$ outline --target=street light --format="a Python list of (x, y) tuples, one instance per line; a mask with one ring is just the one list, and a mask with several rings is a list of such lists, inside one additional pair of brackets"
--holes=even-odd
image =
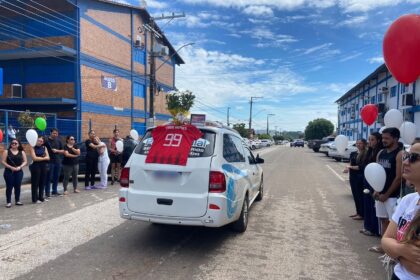
[(252, 129), (252, 110), (253, 100), (255, 99), (264, 98), (262, 97), (251, 97), (250, 100), (250, 111), (249, 126), (249, 135), (251, 135)]
[(268, 114), (267, 115), (267, 135), (269, 135), (269, 116), (273, 116), (276, 114), (270, 114), (272, 113)]

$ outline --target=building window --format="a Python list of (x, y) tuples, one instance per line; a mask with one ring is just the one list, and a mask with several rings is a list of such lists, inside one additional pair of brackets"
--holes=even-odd
[(401, 93), (407, 92), (406, 91), (407, 87), (403, 84), (401, 84)]
[(135, 49), (134, 50), (134, 61), (141, 64), (145, 65), (145, 52), (143, 50)]
[(395, 97), (396, 95), (397, 90), (397, 86), (393, 86), (392, 88), (391, 86), (391, 90), (390, 95), (391, 97)]
[(378, 96), (378, 102), (382, 102), (383, 100), (383, 96), (384, 95), (380, 94)]
[(135, 97), (138, 97), (145, 98), (145, 86), (141, 84), (137, 83), (134, 83), (134, 90), (133, 88), (134, 93), (133, 93)]
[(371, 99), (371, 104), (375, 104), (376, 98), (376, 96), (372, 96)]

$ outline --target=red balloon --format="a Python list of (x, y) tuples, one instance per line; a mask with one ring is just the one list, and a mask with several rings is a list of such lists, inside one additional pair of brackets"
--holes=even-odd
[(386, 65), (396, 80), (402, 83), (407, 84), (415, 81), (420, 75), (420, 15), (412, 14), (402, 16), (392, 23), (385, 35), (383, 43), (383, 52)]
[(1, 129), (0, 130), (0, 142), (4, 141), (3, 140), (3, 133)]
[(378, 109), (376, 105), (372, 104), (366, 104), (361, 110), (361, 117), (365, 124), (369, 125), (368, 126), (373, 124), (375, 121), (378, 115)]

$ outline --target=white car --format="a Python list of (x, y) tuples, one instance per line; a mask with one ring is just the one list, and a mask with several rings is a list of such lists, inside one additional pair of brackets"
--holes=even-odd
[(163, 164), (153, 164), (145, 163), (148, 151), (153, 143), (151, 133), (153, 129), (148, 130), (146, 134), (133, 153), (122, 172), (120, 181), (119, 202), (120, 214), (122, 218), (165, 224), (202, 226), (209, 227), (220, 227), (228, 224), (232, 224), (233, 229), (239, 232), (245, 232), (248, 222), (248, 210), (253, 202), (263, 199), (263, 171), (259, 164), (265, 162), (259, 156), (255, 157), (237, 132), (229, 128), (216, 123), (208, 124), (199, 128), (203, 134), (201, 139), (194, 141), (186, 166)]
[(271, 140), (267, 139), (262, 139), (261, 142), (261, 147), (270, 147), (271, 145)]
[(350, 141), (349, 140), (348, 145), (344, 153), (342, 154), (338, 153), (337, 149), (336, 149), (335, 145), (331, 145), (329, 150), (328, 152), (328, 156), (336, 160), (337, 161), (348, 160), (346, 161), (350, 160), (350, 154), (354, 152), (357, 152), (356, 141)]
[(330, 141), (330, 142), (322, 144), (320, 146), (319, 152), (328, 155), (328, 153), (332, 146), (335, 146), (334, 141)]

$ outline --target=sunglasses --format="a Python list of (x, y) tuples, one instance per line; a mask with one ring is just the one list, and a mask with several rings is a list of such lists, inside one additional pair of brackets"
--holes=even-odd
[(76, 139), (73, 138), (68, 139), (74, 141)]
[(416, 153), (408, 153), (406, 154), (405, 154), (403, 158), (404, 160), (408, 160), (409, 163), (414, 163), (419, 159), (420, 155), (420, 154)]
[(16, 142), (11, 142), (11, 145), (18, 145), (18, 143)]

